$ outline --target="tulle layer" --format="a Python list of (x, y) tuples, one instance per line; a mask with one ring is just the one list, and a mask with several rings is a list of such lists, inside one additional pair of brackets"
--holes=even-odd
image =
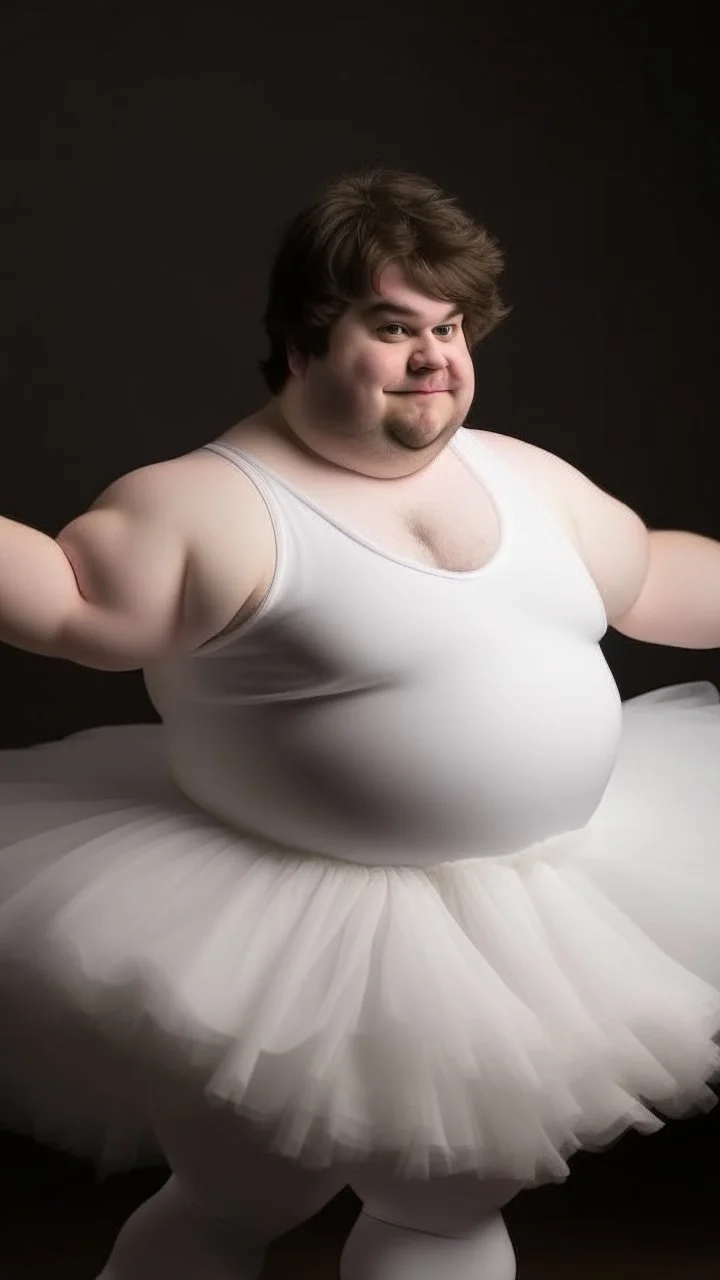
[(148, 1135), (142, 1109), (156, 1090), (201, 1093), (242, 1113), (263, 1131), (272, 1147), (314, 1168), (384, 1156), (400, 1175), (425, 1176), (471, 1170), (533, 1184), (565, 1176), (572, 1151), (605, 1145), (629, 1127), (652, 1132), (666, 1117), (712, 1107), (720, 1059), (720, 703), (711, 685), (676, 687), (626, 703), (622, 751), (614, 778), (590, 825), (507, 858), (440, 862), (434, 868), (369, 868), (277, 849), (225, 829), (181, 798), (167, 773), (160, 727), (138, 726), (93, 730), (56, 744), (0, 755), (0, 1013), (7, 1033), (0, 1082), (12, 1119), (59, 1143), (117, 1164), (134, 1160)]

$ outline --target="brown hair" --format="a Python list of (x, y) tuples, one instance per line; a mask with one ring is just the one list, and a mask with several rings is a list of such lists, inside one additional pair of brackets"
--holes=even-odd
[(269, 358), (258, 361), (258, 367), (272, 395), (282, 390), (290, 374), (286, 350), (290, 345), (301, 354), (322, 357), (328, 353), (330, 329), (350, 305), (376, 290), (381, 271), (392, 261), (402, 267), (413, 286), (433, 298), (459, 304), (467, 345), (471, 351), (510, 311), (500, 300), (497, 285), (504, 259), (495, 241), (435, 183), (411, 172), (373, 167), (341, 176), (328, 184), (314, 203), (301, 210), (286, 227), (271, 272), (264, 325), (271, 346)]

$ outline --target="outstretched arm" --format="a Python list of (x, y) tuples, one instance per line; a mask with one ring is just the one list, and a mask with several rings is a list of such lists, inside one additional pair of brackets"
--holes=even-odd
[(72, 568), (60, 545), (50, 537), (35, 529), (0, 516), (0, 641), (35, 653), (51, 654), (55, 651), (62, 622), (78, 605), (78, 589)]
[(699, 649), (720, 648), (720, 542), (688, 531), (648, 529), (638, 513), (592, 482), (587, 476), (558, 456), (529, 443), (490, 433), (484, 433), (510, 462), (522, 467), (525, 476), (537, 477), (567, 500), (583, 558), (601, 594), (610, 626), (633, 639), (666, 646)]
[(574, 497), (573, 510), (587, 564), (605, 600), (609, 625), (630, 638), (654, 644), (691, 649), (720, 648), (720, 543), (695, 533), (661, 529), (648, 529), (637, 513), (573, 469), (567, 471)]
[(165, 521), (150, 497), (148, 482), (130, 475), (112, 486), (89, 511), (75, 520), (54, 539), (35, 529), (0, 517), (0, 640), (29, 651), (102, 669), (133, 669), (158, 656), (180, 640), (188, 549), (171, 521)]
[(720, 648), (720, 543), (692, 532), (647, 528), (641, 518), (630, 508), (596, 486), (577, 471), (573, 478), (575, 518), (587, 564), (605, 600), (609, 625), (630, 638), (654, 644), (691, 649)]
[(257, 577), (254, 506), (248, 501), (234, 501), (232, 555), (227, 554), (227, 505), (214, 500), (218, 477), (207, 470), (216, 462), (209, 453), (205, 459), (185, 458), (140, 469), (114, 483), (87, 512), (71, 523), (54, 539), (37, 530), (0, 517), (0, 641), (37, 653), (104, 670), (132, 670), (195, 648), (222, 630), (254, 589)]
[(653, 530), (648, 533), (648, 561), (646, 577), (638, 599), (625, 615), (613, 623), (615, 628), (631, 638), (657, 644), (694, 649), (720, 648), (720, 542), (691, 532), (668, 530)]

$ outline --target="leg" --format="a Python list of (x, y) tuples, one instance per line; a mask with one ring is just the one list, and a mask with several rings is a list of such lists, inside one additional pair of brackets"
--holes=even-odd
[(445, 1280), (514, 1280), (516, 1273), (514, 1252), (500, 1210), (519, 1192), (521, 1185), (507, 1181), (492, 1181), (466, 1175), (420, 1181), (401, 1181), (374, 1174), (370, 1165), (366, 1170), (350, 1175), (350, 1185), (363, 1202), (363, 1209), (345, 1245), (341, 1265), (341, 1280), (436, 1280), (440, 1275)]
[(258, 1280), (268, 1243), (317, 1213), (346, 1185), (346, 1176), (336, 1170), (318, 1172), (304, 1169), (265, 1150), (256, 1136), (250, 1134), (244, 1122), (228, 1111), (196, 1105), (192, 1108), (158, 1109), (154, 1118), (157, 1135), (172, 1171), (171, 1179), (127, 1221), (120, 1234), (112, 1254), (98, 1280), (156, 1280), (160, 1275), (177, 1280)]

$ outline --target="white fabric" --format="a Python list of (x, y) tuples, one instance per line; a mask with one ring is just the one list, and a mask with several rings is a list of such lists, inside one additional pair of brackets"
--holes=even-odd
[(341, 1259), (340, 1280), (436, 1280), (439, 1275), (445, 1280), (514, 1280), (517, 1274), (514, 1251), (502, 1215), (495, 1213), (464, 1237), (446, 1238), (428, 1235), (423, 1228), (410, 1230), (395, 1226), (361, 1213), (355, 1224), (345, 1245)]
[(601, 598), (578, 554), (557, 524), (473, 433), (461, 428), (452, 444), (495, 504), (501, 528), (501, 546), (489, 564), (474, 572), (450, 572), (395, 557), (327, 519), (316, 506), (240, 452), (217, 446), (232, 464), (247, 472), (263, 493), (276, 528), (279, 564), (265, 607), (246, 624), (191, 655), (146, 671), (147, 686), (167, 728), (173, 774), (186, 794), (235, 828), (294, 849), (369, 865), (433, 865), (445, 860), (513, 852), (558, 832), (585, 825), (601, 798), (615, 759), (621, 727), (621, 699), (598, 642), (607, 628)]
[[(598, 597), (559, 531), (497, 465), (483, 472), (510, 536), (491, 574), (432, 574), (384, 557), (344, 534), (287, 491), (275, 520), (313, 514), (316, 540), (283, 594), (282, 575), (263, 621), (149, 681), (167, 724), (101, 729), (0, 758), (0, 1000), (6, 1050), (0, 1061), (0, 1088), (15, 1116), (53, 1139), (119, 1163), (133, 1158), (144, 1125), (133, 1109), (154, 1093), (201, 1092), (255, 1121), (271, 1147), (312, 1168), (380, 1156), (396, 1174), (426, 1176), (468, 1171), (530, 1183), (566, 1176), (568, 1156), (580, 1146), (601, 1146), (629, 1126), (651, 1132), (667, 1116), (713, 1105), (720, 1015), (720, 704), (711, 685), (681, 686), (621, 704), (601, 653)], [(348, 546), (366, 557), (366, 581), (355, 575), (355, 610), (345, 623), (322, 548)], [(394, 566), (396, 591), (380, 616), (370, 566)], [(337, 689), (341, 658), (352, 673), (352, 691)], [(218, 815), (198, 808), (177, 789), (177, 781)], [(321, 842), (322, 796), (327, 798), (328, 833)], [(323, 666), (322, 688), (306, 683)], [(253, 813), (241, 832), (237, 811)]]
[(175, 1178), (171, 1178), (157, 1193), (139, 1207), (122, 1228), (109, 1259), (97, 1280), (156, 1280), (161, 1275), (176, 1280), (260, 1280), (264, 1269), (265, 1249), (254, 1241), (249, 1241), (236, 1231), (199, 1210), (195, 1203), (187, 1198)]
[(362, 1212), (344, 1247), (340, 1273), (355, 1280), (376, 1280), (388, 1274), (395, 1280), (407, 1273), (414, 1280), (435, 1279), (440, 1272), (449, 1280), (508, 1280), (514, 1272), (513, 1250), (499, 1212), (519, 1189), (509, 1184), (488, 1183), (467, 1175), (420, 1182), (398, 1182), (369, 1163), (316, 1172), (270, 1154), (249, 1134), (245, 1122), (208, 1106), (164, 1106), (158, 1102), (152, 1116), (173, 1176), (155, 1196), (140, 1207), (123, 1228), (99, 1280), (151, 1280), (164, 1275), (176, 1280), (252, 1280), (260, 1274), (264, 1251), (271, 1242), (320, 1212), (348, 1183), (364, 1203)]

